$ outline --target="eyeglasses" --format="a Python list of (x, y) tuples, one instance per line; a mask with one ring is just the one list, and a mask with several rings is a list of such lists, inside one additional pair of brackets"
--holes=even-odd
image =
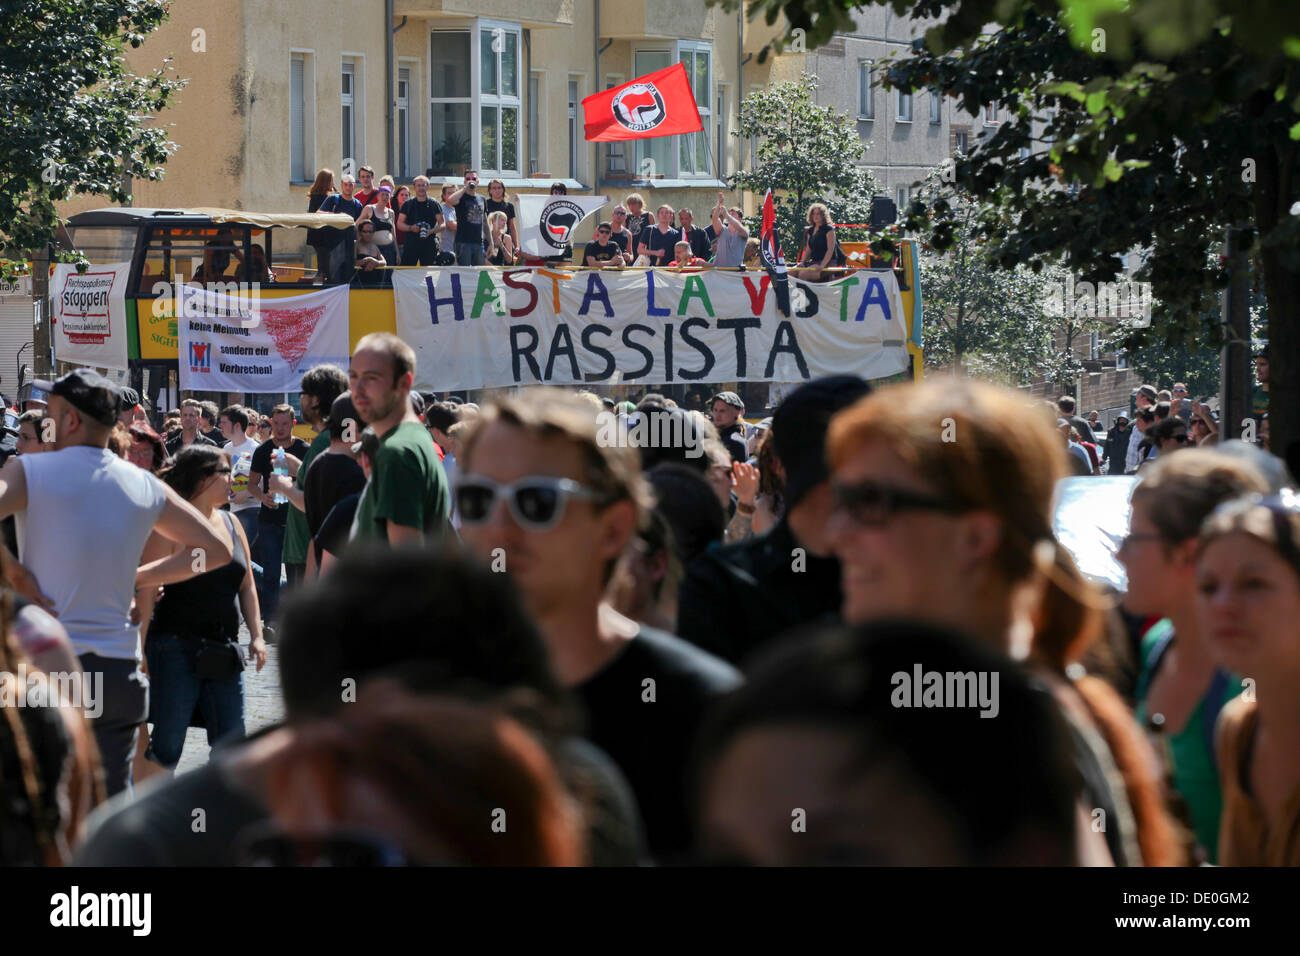
[(1180, 434), (1174, 435), (1168, 439), (1176, 442), (1180, 444), (1186, 444), (1190, 439), (1187, 433)]
[(551, 476), (529, 476), (510, 483), (499, 483), (484, 477), (464, 477), (456, 487), (456, 503), (462, 524), (485, 524), (494, 512), (498, 498), (504, 498), (511, 515), (519, 526), (532, 531), (544, 531), (553, 528), (562, 520), (568, 499), (593, 500), (601, 497), (597, 491), (570, 479)]
[(615, 210), (612, 215), (619, 216), (626, 216), (627, 212), (624, 210)]
[(873, 481), (867, 481), (854, 485), (832, 484), (833, 508), (847, 512), (854, 521), (865, 526), (882, 526), (897, 513), (906, 510), (922, 510), (953, 514), (959, 514), (969, 510), (966, 506), (947, 498), (916, 493)]
[(603, 235), (610, 235), (612, 230), (602, 229), (598, 230), (598, 234)]

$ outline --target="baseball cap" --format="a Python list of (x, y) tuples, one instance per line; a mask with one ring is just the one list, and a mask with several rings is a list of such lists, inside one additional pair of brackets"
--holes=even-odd
[(745, 407), (741, 398), (735, 392), (725, 391), (716, 394), (710, 400), (710, 405), (716, 401), (722, 401), (726, 404), (734, 407), (743, 409)]
[(62, 397), (86, 416), (106, 426), (112, 426), (116, 421), (122, 401), (122, 392), (113, 382), (89, 368), (78, 368), (53, 382), (46, 380), (33, 380), (33, 386), (51, 395)]
[(867, 382), (855, 376), (831, 376), (807, 383), (789, 395), (772, 416), (771, 431), (776, 453), (786, 474), (785, 496), (787, 509), (794, 507), (812, 488), (830, 477), (825, 458), (825, 438), (830, 419), (838, 412), (869, 394), (871, 389)]
[(141, 403), (140, 395), (135, 389), (128, 386), (120, 387), (121, 396), (121, 400), (119, 408), (119, 412), (133, 409)]
[(1155, 402), (1158, 398), (1158, 394), (1155, 388), (1149, 385), (1142, 385), (1136, 390), (1136, 394), (1140, 394), (1146, 396), (1150, 401)]

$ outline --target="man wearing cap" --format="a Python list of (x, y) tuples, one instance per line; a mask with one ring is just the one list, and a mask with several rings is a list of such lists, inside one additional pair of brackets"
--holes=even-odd
[(745, 430), (740, 420), (744, 410), (744, 403), (735, 392), (725, 391), (714, 395), (710, 404), (713, 422), (719, 433), (719, 438), (727, 448), (733, 461), (746, 461), (748, 457)]
[(831, 511), (831, 496), (824, 451), (825, 435), (831, 416), (869, 393), (868, 383), (854, 376), (832, 376), (805, 384), (789, 396), (776, 411), (771, 424), (772, 441), (786, 475), (786, 514), (767, 534), (732, 545), (707, 551), (688, 566), (679, 594), (678, 632), (683, 638), (733, 663), (740, 663), (760, 645), (791, 628), (822, 620), (836, 620), (841, 603), (840, 568), (824, 535)]
[[(55, 424), (55, 451), (19, 457), (0, 469), (0, 518), (21, 512), (26, 517), (22, 564), (6, 549), (0, 549), (4, 581), (29, 600), (53, 610), (66, 629), (87, 677), (86, 713), (99, 745), (109, 795), (129, 788), (138, 729), (148, 713), (148, 678), (141, 670), (142, 651), (138, 625), (129, 620), (135, 592), (192, 578), (201, 567), (221, 567), (232, 561), (232, 542), (225, 530), (211, 526), (197, 510), (151, 474), (118, 457), (106, 447), (120, 410), (121, 394), (116, 385), (92, 370), (79, 368), (53, 383), (35, 383), (50, 394), (47, 415)], [(176, 554), (137, 568), (146, 540), (153, 530), (182, 546)]]
[(118, 414), (118, 422), (123, 425), (129, 427), (135, 419), (137, 410), (140, 404), (140, 397), (138, 392), (130, 387), (120, 387), (121, 401)]
[[(1124, 474), (1135, 474), (1143, 458), (1138, 447), (1142, 440), (1141, 430), (1135, 426), (1130, 432), (1125, 458)], [(1135, 395), (1135, 401), (1137, 409), (1154, 408), (1158, 395), (1157, 390), (1149, 384), (1143, 384), (1138, 389)]]

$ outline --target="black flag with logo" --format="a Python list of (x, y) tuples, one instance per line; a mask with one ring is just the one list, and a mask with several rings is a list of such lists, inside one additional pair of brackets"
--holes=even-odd
[(791, 316), (790, 295), (786, 265), (776, 232), (774, 202), (770, 188), (766, 194), (763, 206), (760, 255), (775, 290), (777, 307), (785, 317)]

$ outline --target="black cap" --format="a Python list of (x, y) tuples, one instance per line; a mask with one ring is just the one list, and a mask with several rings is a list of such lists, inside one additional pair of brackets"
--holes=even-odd
[(776, 452), (786, 476), (785, 499), (787, 509), (794, 507), (811, 488), (828, 478), (829, 473), (825, 459), (825, 435), (833, 415), (869, 394), (871, 389), (867, 382), (855, 376), (831, 376), (807, 383), (788, 396), (772, 416), (771, 432)]
[(132, 388), (128, 386), (120, 388), (121, 396), (121, 403), (118, 411), (125, 411), (132, 410), (141, 403), (140, 397), (138, 392)]
[(716, 401), (721, 401), (728, 405), (742, 409), (745, 407), (743, 401), (736, 392), (725, 391), (715, 394), (710, 400), (710, 405)]
[(106, 426), (111, 426), (116, 422), (122, 399), (121, 389), (112, 382), (90, 368), (78, 368), (55, 381), (33, 380), (33, 385), (51, 395), (62, 397), (86, 416)]
[(410, 398), (410, 403), (414, 412), (418, 416), (423, 416), (425, 409), (425, 401), (422, 395), (416, 391), (409, 392)]

